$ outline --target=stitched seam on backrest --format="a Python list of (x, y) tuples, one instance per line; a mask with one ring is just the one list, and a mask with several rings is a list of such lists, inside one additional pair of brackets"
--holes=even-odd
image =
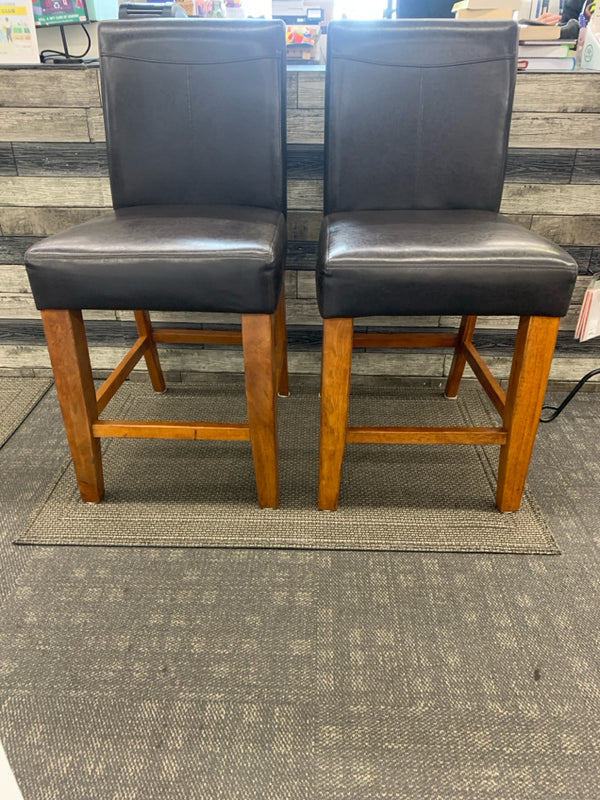
[(421, 167), (423, 155), (423, 143), (422, 139), (424, 110), (423, 89), (423, 82), (424, 74), (422, 68), (419, 71), (419, 83), (418, 90), (419, 94), (418, 105), (418, 112), (416, 138), (417, 149), (415, 161), (415, 183), (413, 197), (417, 205), (419, 205), (420, 195), (420, 183)]
[(259, 56), (251, 58), (239, 58), (217, 59), (200, 60), (194, 59), (188, 60), (184, 59), (175, 61), (171, 59), (148, 58), (133, 56), (127, 56), (118, 54), (104, 53), (103, 57), (127, 61), (131, 61), (145, 63), (149, 63), (174, 65), (195, 65), (199, 66), (219, 64), (249, 63), (263, 61), (280, 61), (280, 58), (273, 56)]
[(187, 104), (187, 112), (189, 131), (189, 140), (191, 143), (192, 139), (194, 130), (193, 125), (192, 104), (191, 95), (191, 73), (190, 66), (192, 65), (187, 65), (186, 70), (186, 82)]
[(342, 55), (338, 56), (332, 56), (331, 59), (340, 60), (351, 62), (368, 64), (376, 66), (426, 69), (438, 69), (448, 67), (466, 66), (473, 65), (504, 61), (514, 61), (514, 54), (505, 56), (489, 57), (479, 59), (465, 60), (453, 62), (443, 62), (427, 64), (416, 64), (412, 62), (405, 63), (401, 62), (391, 62), (369, 59), (364, 59)]

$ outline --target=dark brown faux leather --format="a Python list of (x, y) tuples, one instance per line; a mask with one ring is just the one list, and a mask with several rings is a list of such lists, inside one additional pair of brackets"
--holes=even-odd
[(334, 22), (329, 26), (326, 95), (325, 157), (325, 213), (318, 259), (317, 284), (320, 310), (324, 317), (439, 314), (564, 315), (568, 307), (578, 267), (565, 251), (499, 215), (516, 74), (517, 26), (511, 21), (467, 22), (441, 19), (368, 22)]
[(566, 252), (548, 240), (531, 232), (500, 214), (486, 211), (443, 210), (439, 211), (366, 211), (330, 215), (323, 227), (320, 247), (322, 262), (318, 277), (321, 312), (324, 317), (355, 317), (377, 315), (461, 315), (466, 314), (563, 316), (568, 308), (577, 267)]
[(152, 19), (103, 22), (99, 27), (102, 87), (111, 189), (115, 213), (44, 240), (28, 250), (26, 264), (37, 308), (130, 308), (261, 313), (273, 313), (282, 287), (286, 237), (284, 219), (286, 199), (285, 129), (285, 26), (281, 21), (241, 20)]
[(37, 298), (42, 298), (46, 308), (130, 309), (254, 313), (272, 313), (280, 295), (286, 238), (285, 217), (276, 210), (234, 206), (141, 206), (119, 209), (44, 240), (30, 248), (28, 273)]
[(236, 204), (284, 210), (285, 204), (285, 172), (284, 168), (285, 106), (281, 101), (286, 83), (285, 27), (282, 21), (244, 20), (167, 19), (105, 22), (99, 26), (102, 85), (111, 187), (114, 207), (156, 204)]

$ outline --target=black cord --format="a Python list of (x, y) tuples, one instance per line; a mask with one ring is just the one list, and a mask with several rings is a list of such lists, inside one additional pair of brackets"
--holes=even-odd
[(83, 23), (80, 24), (88, 40), (88, 44), (86, 49), (82, 55), (73, 55), (69, 53), (66, 42), (63, 26), (60, 26), (61, 30), (61, 35), (65, 48), (64, 52), (50, 49), (44, 50), (40, 52), (40, 59), (41, 63), (45, 63), (48, 55), (50, 57), (64, 58), (66, 60), (82, 60), (90, 51), (92, 44), (90, 35), (87, 29)]
[(545, 423), (553, 421), (561, 412), (588, 380), (595, 375), (600, 374), (600, 368), (588, 372), (577, 384), (558, 407), (550, 406), (543, 406), (542, 410), (550, 410), (554, 412), (547, 418), (540, 418), (540, 422)]

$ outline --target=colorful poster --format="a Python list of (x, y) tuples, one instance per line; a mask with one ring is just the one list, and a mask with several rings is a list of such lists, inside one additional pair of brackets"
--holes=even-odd
[(41, 26), (77, 23), (84, 23), (88, 21), (86, 8), (83, 0), (33, 0), (33, 11), (36, 25)]
[(40, 60), (32, 6), (32, 0), (0, 0), (0, 64), (39, 64)]

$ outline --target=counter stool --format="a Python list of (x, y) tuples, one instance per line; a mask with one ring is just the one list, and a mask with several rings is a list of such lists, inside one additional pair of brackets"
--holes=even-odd
[[(502, 511), (516, 511), (520, 506), (561, 317), (567, 312), (577, 272), (576, 262), (562, 249), (499, 214), (516, 73), (517, 27), (514, 22), (476, 22), (451, 20), (410, 20), (373, 22), (333, 22), (329, 29), (326, 85), (325, 216), (321, 233), (317, 271), (318, 302), (324, 321), (322, 373), (319, 508), (337, 509), (345, 443), (500, 444), (496, 506)], [(453, 347), (454, 356), (445, 387), (446, 397), (456, 398), (465, 365), (469, 364), (501, 417), (501, 425), (486, 427), (348, 427), (352, 347)], [(503, 390), (472, 343), (477, 315), (518, 316), (519, 324), (507, 393)], [(379, 316), (461, 316), (459, 333), (354, 333), (354, 317)]]
[[(285, 27), (283, 22), (164, 19), (102, 22), (99, 32), (102, 88), (113, 211), (35, 244), (26, 254), (27, 269), (36, 305), (41, 310), (58, 394), (82, 499), (99, 503), (104, 492), (100, 439), (106, 437), (251, 440), (260, 506), (278, 506), (276, 393), (288, 394), (283, 277), (286, 244), (285, 97)], [(243, 344), (248, 423), (175, 422), (98, 419), (101, 413), (139, 359), (144, 355), (155, 392), (166, 389), (156, 346), (160, 342)], [(102, 387), (95, 392), (81, 309), (134, 309), (139, 339)], [(241, 313), (241, 331), (152, 328), (150, 311)]]

